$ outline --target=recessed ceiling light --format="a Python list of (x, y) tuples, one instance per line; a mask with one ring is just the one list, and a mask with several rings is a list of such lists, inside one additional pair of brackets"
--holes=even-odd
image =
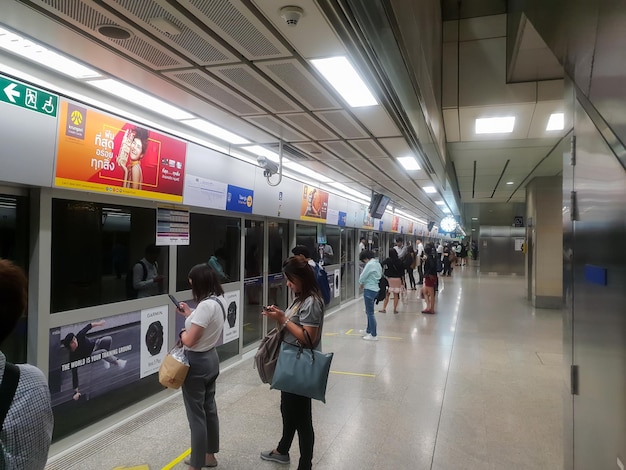
[(472, 231), (476, 231), (476, 229), (474, 228), (471, 229)]
[(443, 200), (439, 200), (434, 202), (436, 203), (434, 204), (441, 206), (445, 205), (445, 202)]
[(508, 185), (512, 185), (515, 183), (513, 181), (509, 181), (505, 183)]
[(564, 113), (553, 113), (550, 117), (546, 129), (546, 131), (564, 130)]
[(397, 159), (402, 166), (407, 170), (419, 170), (421, 169), (417, 161), (414, 157), (410, 156), (405, 156), (407, 157), (400, 157)]
[(478, 134), (503, 133), (509, 133), (513, 131), (515, 122), (515, 116), (510, 116), (508, 117), (484, 118), (477, 118), (475, 124), (475, 133)]
[(425, 193), (436, 193), (437, 191), (435, 187), (433, 186), (427, 186), (422, 188)]
[(472, 217), (472, 220), (478, 220), (478, 218), (476, 217)]
[(207, 134), (218, 138), (234, 145), (250, 144), (250, 142), (242, 137), (202, 119), (193, 119), (189, 120), (184, 120), (180, 122)]
[(443, 208), (442, 211), (443, 213), (447, 213), (447, 214), (451, 213), (450, 209), (446, 207), (447, 208)]
[(11, 52), (19, 55), (46, 67), (69, 76), (79, 79), (100, 77), (101, 76), (98, 72), (75, 61), (54, 52), (36, 43), (26, 39), (5, 29), (0, 28), (0, 47)]
[(352, 107), (374, 106), (378, 104), (370, 90), (346, 57), (340, 56), (323, 59), (310, 60), (314, 66), (345, 100)]

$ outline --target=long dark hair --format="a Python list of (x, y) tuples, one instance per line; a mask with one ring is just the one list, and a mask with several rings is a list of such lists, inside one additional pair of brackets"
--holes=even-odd
[(283, 272), (289, 281), (299, 281), (301, 288), (301, 292), (296, 294), (296, 298), (301, 301), (310, 296), (313, 295), (321, 300), (322, 298), (315, 276), (313, 268), (305, 261), (301, 260), (293, 255), (283, 262)]
[(199, 302), (212, 295), (219, 296), (225, 294), (216, 273), (207, 263), (202, 263), (194, 266), (189, 272), (188, 277), (191, 281), (192, 287), (192, 294), (195, 301)]

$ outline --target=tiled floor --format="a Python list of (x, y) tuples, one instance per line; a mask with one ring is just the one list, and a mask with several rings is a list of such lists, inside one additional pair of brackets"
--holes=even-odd
[[(354, 302), (326, 318), (323, 350), (335, 352), (325, 405), (314, 401), (313, 410), (316, 438), (314, 464), (316, 470), (346, 469), (521, 470), (553, 470), (562, 469), (562, 320), (560, 311), (532, 309), (525, 299), (524, 278), (483, 276), (473, 266), (455, 269), (453, 277), (442, 279), (435, 315), (418, 314), (423, 308), (416, 291), (410, 290), (397, 315), (377, 313), (379, 342), (363, 342), (357, 332), (366, 325), (362, 301)], [(279, 393), (260, 383), (250, 359), (223, 372), (217, 382), (221, 429), (221, 448), (218, 468), (236, 470), (290, 468), (258, 459), (260, 451), (275, 447), (280, 436)], [(168, 465), (189, 447), (189, 431), (179, 393), (148, 413), (139, 425), (125, 427), (111, 442), (88, 449), (89, 443), (63, 455), (63, 469), (109, 470), (147, 464), (151, 470), (166, 468), (185, 469), (184, 463)], [(297, 468), (297, 438), (291, 450), (291, 468)], [(57, 469), (54, 457), (47, 467)]]

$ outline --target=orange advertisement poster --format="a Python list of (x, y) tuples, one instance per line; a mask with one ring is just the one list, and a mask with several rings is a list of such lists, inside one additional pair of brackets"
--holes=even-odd
[(408, 232), (406, 233), (410, 234), (413, 234), (414, 228), (414, 224), (413, 222), (409, 222), (408, 228)]
[(186, 143), (158, 132), (91, 109), (62, 100), (61, 104), (55, 179), (55, 186), (82, 190), (95, 191), (176, 202), (182, 202), (186, 152)]
[(300, 216), (301, 220), (320, 221), (326, 221), (327, 217), (329, 193), (312, 186), (303, 185), (303, 191)]
[(392, 232), (397, 232), (399, 228), (399, 216), (394, 216), (393, 215), (391, 228)]

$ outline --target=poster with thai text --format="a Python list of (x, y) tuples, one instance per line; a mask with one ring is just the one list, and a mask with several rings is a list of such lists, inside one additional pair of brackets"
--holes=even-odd
[(55, 185), (59, 187), (124, 195), (174, 202), (182, 202), (186, 152), (186, 143), (143, 126), (137, 125), (113, 116), (63, 100), (61, 103), (56, 162)]

